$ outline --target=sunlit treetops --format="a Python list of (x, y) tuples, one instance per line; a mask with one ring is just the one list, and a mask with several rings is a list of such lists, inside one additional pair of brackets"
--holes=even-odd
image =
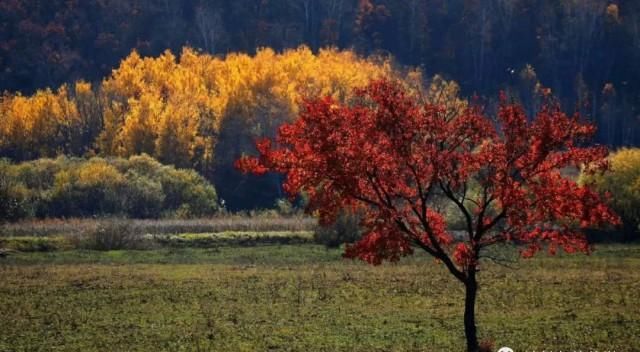
[(69, 90), (67, 86), (63, 86), (55, 91), (48, 89), (39, 91), (29, 98), (18, 94), (13, 96), (6, 94), (0, 99), (0, 145), (2, 149), (2, 154), (14, 155), (19, 158), (31, 158), (39, 156), (50, 156), (62, 151), (69, 151), (71, 148), (70, 144), (74, 130), (80, 122), (80, 118), (77, 106), (69, 97)]
[(423, 79), (417, 70), (403, 76), (394, 70), (389, 60), (378, 58), (363, 59), (350, 51), (324, 49), (315, 54), (305, 47), (278, 53), (269, 48), (259, 49), (256, 55), (230, 54), (225, 57), (214, 57), (185, 47), (179, 57), (168, 51), (157, 57), (142, 57), (134, 51), (100, 83), (94, 86), (82, 81), (54, 90), (40, 90), (31, 97), (5, 93), (0, 102), (0, 156), (21, 160), (64, 154), (82, 155), (89, 154), (127, 156), (146, 153), (164, 162), (182, 167), (213, 168), (214, 149), (219, 139), (221, 126), (225, 119), (242, 120), (241, 126), (250, 126), (252, 135), (269, 135), (274, 133), (276, 126), (297, 116), (299, 103), (306, 96), (330, 96), (339, 101), (348, 101), (354, 88), (364, 86), (372, 79), (383, 77), (395, 78), (418, 90)]

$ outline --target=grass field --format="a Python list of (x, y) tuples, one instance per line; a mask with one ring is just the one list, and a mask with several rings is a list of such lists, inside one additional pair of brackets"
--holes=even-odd
[[(0, 351), (463, 351), (461, 288), (441, 267), (422, 255), (376, 268), (341, 259), (341, 251), (306, 244), (281, 246), (223, 247), (205, 249), (171, 248), (142, 251), (71, 251), (15, 253), (0, 261)], [(487, 263), (480, 275), (481, 285), (478, 316), (481, 338), (494, 340), (497, 347), (507, 345), (517, 350), (594, 350), (637, 351), (640, 345), (640, 246), (606, 245), (591, 255), (546, 257), (514, 263), (515, 269)]]
[(26, 220), (15, 223), (0, 223), (0, 237), (19, 236), (30, 236), (34, 237), (72, 235), (90, 230), (98, 224), (103, 223), (110, 225), (121, 223), (125, 223), (133, 227), (141, 233), (164, 234), (198, 233), (236, 231), (309, 231), (314, 229), (317, 221), (312, 217), (296, 216), (285, 217), (274, 214), (265, 213), (252, 216), (248, 214), (229, 214), (211, 218), (199, 219), (135, 219), (101, 218), (93, 219), (89, 218), (69, 219), (46, 219)]

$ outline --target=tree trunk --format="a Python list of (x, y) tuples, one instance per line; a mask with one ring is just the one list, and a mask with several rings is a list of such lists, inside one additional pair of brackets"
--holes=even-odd
[(475, 304), (478, 285), (477, 285), (475, 268), (470, 268), (467, 279), (465, 283), (465, 302), (464, 323), (465, 333), (467, 344), (467, 352), (478, 352), (479, 346), (477, 335), (477, 330), (475, 320)]

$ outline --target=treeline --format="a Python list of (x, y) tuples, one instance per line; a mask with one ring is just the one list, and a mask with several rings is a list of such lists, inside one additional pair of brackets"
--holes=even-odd
[[(401, 74), (393, 69), (390, 61), (378, 58), (364, 59), (350, 51), (322, 50), (316, 55), (304, 47), (277, 54), (272, 49), (262, 49), (254, 56), (234, 54), (219, 58), (186, 48), (178, 58), (168, 51), (157, 57), (144, 58), (134, 51), (107, 77), (97, 85), (80, 81), (55, 89), (39, 90), (31, 96), (7, 93), (0, 98), (0, 156), (19, 161), (62, 155), (90, 157), (95, 155), (126, 157), (146, 153), (162, 163), (196, 170), (215, 184), (231, 209), (272, 207), (275, 199), (281, 197), (278, 179), (243, 177), (231, 165), (243, 152), (252, 152), (254, 139), (259, 136), (273, 136), (280, 123), (296, 117), (302, 97), (331, 95), (342, 101), (350, 98), (353, 88), (363, 86), (371, 79), (384, 76), (397, 78), (416, 89), (422, 89), (422, 76), (418, 70)], [(447, 83), (437, 79), (437, 83), (445, 87)], [(457, 86), (450, 86), (457, 94)]]
[(215, 188), (195, 171), (177, 169), (170, 166), (164, 166), (148, 156), (142, 155), (129, 158), (97, 158), (85, 159), (61, 157), (14, 164), (0, 159), (0, 221), (4, 220), (15, 221), (23, 218), (40, 217), (82, 217), (116, 215), (137, 218), (154, 218), (165, 216), (186, 218), (213, 215), (219, 208)]
[(259, 47), (270, 47), (277, 51), (305, 44), (314, 51), (324, 47), (353, 48), (358, 54), (391, 53), (401, 64), (420, 66), (429, 76), (440, 73), (460, 82), (465, 95), (495, 96), (497, 90), (507, 88), (529, 99), (538, 82), (552, 90), (569, 110), (578, 107), (600, 124), (599, 141), (611, 145), (627, 145), (640, 143), (640, 132), (637, 127), (640, 96), (640, 65), (633, 64), (640, 60), (640, 2), (633, 0), (277, 0), (144, 0), (130, 1), (108, 0), (6, 0), (0, 4), (0, 90), (19, 91), (29, 94), (42, 87), (54, 87), (82, 78), (93, 83), (105, 76), (134, 48), (144, 56), (158, 56), (168, 48), (177, 53), (185, 44), (215, 55), (236, 52), (255, 53)]

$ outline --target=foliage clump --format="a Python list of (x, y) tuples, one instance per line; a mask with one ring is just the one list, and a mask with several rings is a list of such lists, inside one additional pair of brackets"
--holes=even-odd
[(96, 157), (88, 159), (61, 157), (54, 159), (43, 159), (15, 164), (4, 161), (0, 164), (0, 195), (2, 202), (0, 209), (0, 220), (15, 220), (31, 217), (79, 217), (116, 215), (137, 218), (152, 218), (179, 213), (183, 217), (190, 217), (210, 215), (218, 210), (216, 189), (194, 170), (177, 169), (172, 166), (165, 166), (145, 154), (128, 158), (102, 158)]
[[(233, 53), (220, 58), (186, 47), (178, 56), (167, 50), (157, 57), (144, 57), (135, 51), (122, 60), (117, 68), (100, 82), (94, 85), (81, 81), (64, 85), (56, 90), (43, 89), (30, 96), (8, 92), (0, 97), (0, 156), (19, 161), (62, 155), (75, 156), (128, 157), (145, 153), (163, 163), (182, 168), (192, 168), (220, 186), (221, 196), (235, 209), (268, 207), (281, 196), (277, 186), (278, 180), (259, 181), (242, 177), (232, 168), (232, 162), (244, 152), (254, 152), (253, 139), (259, 136), (272, 136), (281, 123), (293, 120), (298, 113), (299, 104), (305, 96), (330, 95), (338, 101), (351, 99), (353, 89), (365, 85), (370, 79), (391, 76), (401, 78), (409, 84), (421, 84), (421, 75), (418, 70), (406, 75), (393, 69), (390, 60), (376, 57), (364, 58), (349, 50), (323, 49), (315, 53), (305, 46), (278, 53), (268, 48), (258, 50), (254, 56)], [(186, 214), (194, 209), (184, 209)]]
[(624, 233), (624, 239), (629, 240), (638, 239), (638, 234), (640, 234), (640, 149), (636, 148), (626, 148), (613, 153), (609, 158), (610, 170), (606, 173), (593, 173), (588, 170), (583, 170), (580, 176), (580, 183), (590, 185), (603, 194), (608, 194), (610, 199), (611, 206), (622, 218)]
[(0, 154), (16, 160), (28, 160), (40, 157), (55, 157), (61, 153), (78, 156), (87, 153), (96, 153), (106, 156), (128, 156), (146, 153), (163, 162), (181, 167), (197, 167), (203, 171), (213, 166), (214, 148), (223, 122), (228, 119), (246, 120), (242, 124), (254, 132), (269, 133), (280, 121), (295, 117), (301, 97), (315, 94), (330, 95), (342, 100), (346, 98), (354, 87), (364, 85), (371, 78), (389, 75), (392, 71), (388, 62), (363, 59), (351, 51), (321, 50), (315, 55), (306, 46), (278, 54), (270, 49), (260, 49), (254, 57), (244, 54), (230, 54), (222, 59), (186, 47), (178, 57), (168, 51), (157, 57), (143, 57), (134, 51), (121, 62), (114, 72), (95, 87), (81, 80), (55, 90), (43, 89), (30, 96), (6, 93), (0, 100)]

